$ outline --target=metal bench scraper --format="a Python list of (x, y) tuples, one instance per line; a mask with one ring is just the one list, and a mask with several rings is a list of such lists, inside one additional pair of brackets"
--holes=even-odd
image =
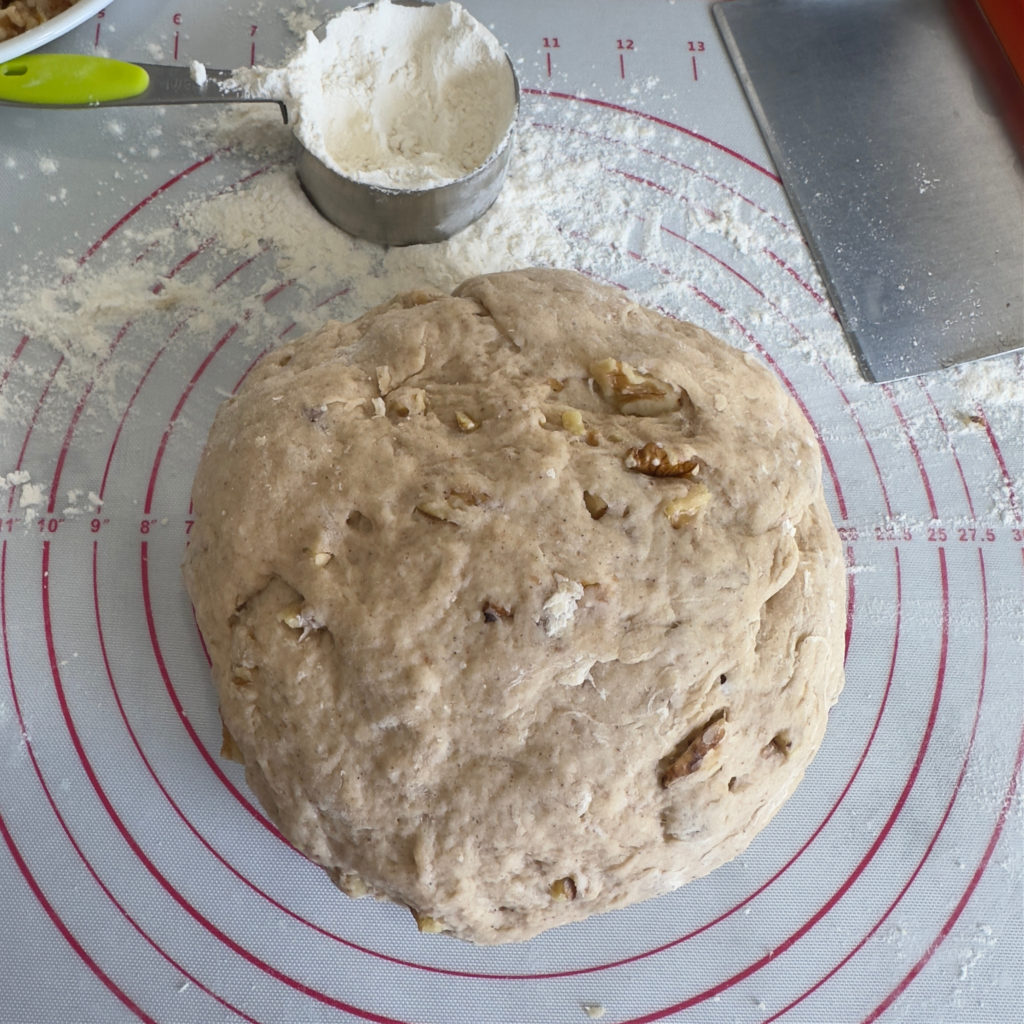
[(877, 381), (898, 379), (1024, 347), (1024, 188), (1019, 131), (1023, 91), (1011, 57), (974, 0), (724, 0), (713, 7), (714, 17), (846, 334), (868, 379)]

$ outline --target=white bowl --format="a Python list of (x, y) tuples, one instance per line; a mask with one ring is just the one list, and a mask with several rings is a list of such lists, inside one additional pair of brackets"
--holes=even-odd
[(69, 32), (109, 5), (112, 0), (79, 0), (76, 4), (38, 26), (0, 43), (0, 63), (4, 63), (54, 40)]

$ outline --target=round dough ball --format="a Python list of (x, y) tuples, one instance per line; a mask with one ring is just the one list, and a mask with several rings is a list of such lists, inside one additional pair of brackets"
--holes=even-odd
[(846, 589), (841, 549), (823, 498), (820, 452), (797, 405), (759, 363), (692, 325), (671, 320), (569, 271), (533, 270), (474, 277), (449, 294), (408, 293), (348, 324), (332, 323), (267, 355), (217, 414), (194, 484), (194, 524), (185, 566), (187, 585), (212, 662), (228, 747), (245, 762), (248, 782), (282, 833), (351, 895), (370, 893), (409, 906), (420, 926), (483, 944), (522, 940), (551, 927), (672, 890), (740, 853), (793, 791), (822, 740), (828, 713), (842, 688)]

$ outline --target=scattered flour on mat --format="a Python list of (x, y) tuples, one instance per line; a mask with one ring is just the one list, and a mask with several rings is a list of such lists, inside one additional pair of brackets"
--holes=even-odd
[(17, 491), (17, 507), (26, 524), (32, 523), (38, 516), (46, 501), (47, 485), (33, 482), (30, 473), (23, 469), (8, 472), (0, 477), (0, 484), (7, 488), (8, 492)]
[(36, 484), (29, 482), (25, 482), (21, 487), (21, 492), (19, 498), (19, 507), (23, 509), (40, 506), (44, 504), (46, 487), (42, 484)]
[(31, 480), (31, 474), (24, 470), (17, 470), (5, 474), (2, 479), (3, 484), (9, 488), (28, 484)]

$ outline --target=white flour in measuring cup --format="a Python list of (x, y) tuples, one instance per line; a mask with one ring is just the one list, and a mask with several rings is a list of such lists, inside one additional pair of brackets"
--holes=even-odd
[(515, 113), (515, 90), (512, 71), (499, 41), (456, 2), (410, 7), (380, 0), (372, 4), (346, 10), (327, 23), (322, 41), (311, 32), (285, 67), (240, 69), (232, 80), (249, 94), (285, 100), (294, 122), (294, 130), (302, 145), (333, 170), (352, 179), (384, 188), (421, 189), (441, 185), (465, 176), (484, 163), (510, 130)]

